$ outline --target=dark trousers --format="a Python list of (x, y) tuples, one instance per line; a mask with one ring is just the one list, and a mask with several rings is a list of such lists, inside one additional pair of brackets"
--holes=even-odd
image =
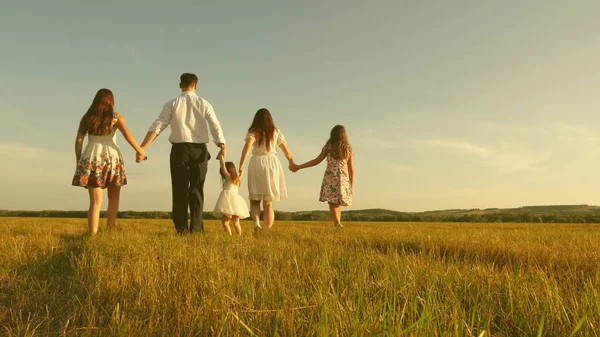
[[(174, 226), (178, 233), (192, 232), (197, 231), (203, 231), (203, 220), (204, 186), (210, 155), (205, 144), (193, 143), (176, 143), (172, 145), (170, 156), (170, 167), (172, 186), (172, 210)], [(191, 218), (190, 224), (188, 230), (188, 207), (189, 207)]]

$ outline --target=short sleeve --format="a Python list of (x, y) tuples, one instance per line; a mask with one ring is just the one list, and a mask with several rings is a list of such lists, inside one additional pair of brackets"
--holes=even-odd
[(283, 134), (280, 130), (278, 130), (277, 141), (277, 146), (280, 146), (282, 144), (286, 144), (286, 140), (284, 135)]
[(244, 139), (245, 143), (246, 142), (252, 139), (252, 140), (256, 141), (256, 138), (254, 134), (255, 133), (249, 132)]

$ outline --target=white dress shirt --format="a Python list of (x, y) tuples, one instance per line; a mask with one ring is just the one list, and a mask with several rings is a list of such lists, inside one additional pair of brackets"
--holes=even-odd
[(209, 138), (207, 124), (210, 129), (214, 143), (218, 145), (221, 143), (225, 144), (225, 139), (219, 122), (210, 103), (206, 100), (200, 97), (194, 91), (183, 91), (181, 95), (172, 100), (168, 101), (164, 106), (159, 116), (154, 123), (150, 126), (149, 131), (154, 132), (158, 135), (168, 126), (171, 125), (171, 134), (168, 140), (172, 143), (209, 143)]

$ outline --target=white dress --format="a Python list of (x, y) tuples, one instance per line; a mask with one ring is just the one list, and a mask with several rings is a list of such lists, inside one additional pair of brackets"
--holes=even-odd
[(264, 142), (260, 147), (253, 133), (248, 133), (245, 140), (251, 139), (255, 140), (252, 151), (252, 156), (250, 159), (248, 169), (248, 183), (249, 199), (254, 200), (279, 201), (287, 198), (287, 190), (283, 168), (276, 154), (277, 147), (286, 142), (283, 134), (277, 129), (275, 129), (273, 141), (268, 151)]
[(224, 214), (230, 216), (237, 216), (241, 219), (249, 217), (249, 210), (245, 200), (239, 195), (239, 186), (234, 184), (229, 180), (223, 181), (223, 188), (217, 200), (213, 213), (214, 216), (220, 218)]

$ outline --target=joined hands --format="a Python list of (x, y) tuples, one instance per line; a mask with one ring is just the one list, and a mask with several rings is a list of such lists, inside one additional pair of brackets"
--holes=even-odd
[(293, 160), (294, 159), (290, 159), (289, 161), (289, 165), (288, 167), (290, 171), (295, 173), (296, 172), (300, 169), (299, 165), (296, 165)]
[(147, 155), (146, 157), (145, 149), (143, 148), (141, 148), (141, 152), (137, 152), (136, 155), (136, 162), (139, 163), (143, 161), (147, 160)]
[(225, 160), (227, 151), (226, 145), (224, 144), (219, 144), (220, 150), (217, 155), (216, 159), (218, 160), (222, 159), (220, 158), (222, 157), (224, 161)]

